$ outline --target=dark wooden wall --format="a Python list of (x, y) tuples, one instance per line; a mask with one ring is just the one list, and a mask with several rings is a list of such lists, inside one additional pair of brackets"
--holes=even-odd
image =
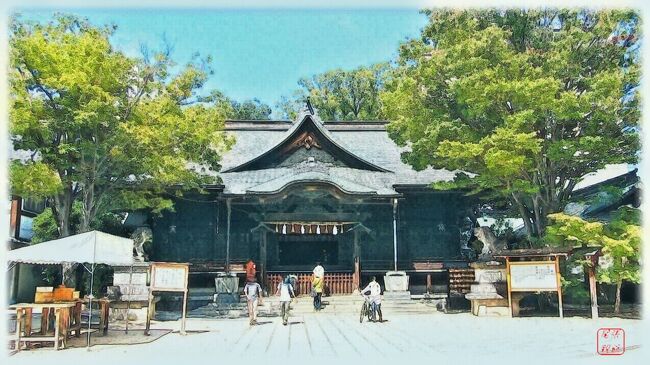
[[(399, 200), (398, 217), (398, 259), (406, 265), (411, 259), (439, 261), (460, 259), (459, 225), (462, 198), (456, 193), (408, 192)], [(152, 260), (159, 261), (204, 262), (224, 262), (226, 254), (226, 205), (223, 200), (202, 202), (191, 200), (178, 200), (175, 204), (175, 211), (152, 217), (154, 240)], [(369, 229), (369, 233), (357, 228), (357, 239), (359, 243), (361, 261), (386, 262), (393, 262), (393, 213), (391, 204), (375, 204), (362, 205), (359, 210), (367, 217), (362, 220), (363, 225)], [(250, 231), (259, 224), (245, 208), (233, 204), (231, 216), (230, 261), (259, 260), (260, 231)], [(336, 236), (339, 241), (339, 264), (353, 266), (355, 232), (351, 231)], [(267, 256), (269, 267), (277, 263), (277, 233), (270, 231), (267, 235)]]

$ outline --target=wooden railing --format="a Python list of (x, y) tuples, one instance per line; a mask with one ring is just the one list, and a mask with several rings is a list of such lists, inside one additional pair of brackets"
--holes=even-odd
[[(334, 294), (351, 294), (354, 290), (354, 282), (353, 273), (325, 273), (325, 285), (324, 292), (329, 295)], [(294, 291), (296, 295), (308, 295), (311, 290), (312, 274), (299, 273), (293, 274), (292, 273), (280, 274), (275, 273), (267, 275), (267, 283), (269, 292), (275, 294), (278, 285), (282, 280), (285, 275), (295, 275), (297, 279), (294, 286)]]

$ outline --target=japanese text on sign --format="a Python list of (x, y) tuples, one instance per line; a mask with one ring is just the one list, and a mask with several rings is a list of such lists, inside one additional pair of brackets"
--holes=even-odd
[(557, 279), (555, 267), (555, 263), (540, 263), (521, 265), (510, 265), (511, 279), (511, 288), (514, 290), (557, 290)]
[(186, 268), (182, 267), (168, 267), (152, 266), (153, 273), (152, 278), (153, 278), (152, 289), (157, 290), (167, 290), (176, 289), (180, 291), (183, 291), (185, 287), (186, 273)]

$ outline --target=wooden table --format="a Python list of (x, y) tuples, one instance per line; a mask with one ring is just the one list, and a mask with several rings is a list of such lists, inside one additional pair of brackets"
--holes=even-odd
[[(99, 329), (103, 335), (107, 335), (109, 320), (109, 312), (111, 300), (104, 298), (92, 298), (92, 304), (97, 303), (99, 304), (100, 318)], [(83, 299), (79, 299), (80, 303), (88, 304), (88, 297)], [(92, 312), (92, 308), (88, 308), (90, 315)], [(90, 317), (88, 319), (90, 322)]]
[[(60, 348), (59, 344), (62, 343), (62, 347), (66, 347), (72, 316), (75, 308), (81, 308), (76, 302), (65, 302), (63, 303), (22, 303), (12, 305), (8, 308), (16, 310), (16, 324), (15, 347), (16, 351), (20, 351), (22, 342), (53, 342), (56, 350)], [(36, 335), (32, 335), (32, 316), (34, 309), (41, 309), (43, 314), (42, 319), (41, 332)], [(52, 310), (54, 312), (55, 322), (53, 335), (48, 336), (49, 324), (49, 316)], [(77, 328), (77, 337), (80, 331)], [(75, 323), (80, 325), (80, 322)]]

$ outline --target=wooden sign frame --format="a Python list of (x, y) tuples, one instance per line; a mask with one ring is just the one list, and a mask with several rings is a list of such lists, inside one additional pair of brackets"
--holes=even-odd
[[(558, 296), (559, 317), (563, 319), (563, 311), (562, 290), (561, 277), (559, 263), (559, 256), (554, 256), (553, 260), (538, 261), (521, 261), (511, 262), (510, 258), (506, 257), (507, 288), (508, 294), (508, 301), (511, 317), (513, 316), (512, 301), (512, 292), (557, 292)], [(554, 263), (556, 280), (556, 288), (552, 289), (544, 288), (512, 288), (512, 281), (511, 266), (527, 266), (540, 265), (542, 264), (546, 265)]]
[[(189, 268), (189, 263), (152, 262), (149, 267), (150, 273), (149, 301), (147, 311), (147, 318), (145, 330), (145, 335), (149, 335), (150, 325), (154, 310), (153, 311), (154, 301), (154, 292), (183, 292), (183, 298), (182, 309), (181, 328), (180, 333), (184, 335), (186, 334), (185, 328), (187, 305), (188, 288)], [(172, 270), (180, 272), (182, 282), (182, 285), (165, 286), (161, 285), (157, 286), (157, 274), (159, 278), (163, 274), (163, 270), (167, 271)]]
[[(518, 262), (510, 262), (511, 278), (512, 280), (512, 267), (531, 266), (535, 266), (540, 265), (549, 266), (554, 265), (554, 261), (520, 261)], [(517, 288), (513, 287), (513, 283), (511, 281), (511, 291), (528, 292), (549, 291), (553, 292), (557, 291), (557, 282), (554, 283), (555, 287), (553, 288), (531, 287), (525, 287)], [(554, 276), (556, 281), (557, 277), (557, 267), (554, 267), (555, 272)]]

